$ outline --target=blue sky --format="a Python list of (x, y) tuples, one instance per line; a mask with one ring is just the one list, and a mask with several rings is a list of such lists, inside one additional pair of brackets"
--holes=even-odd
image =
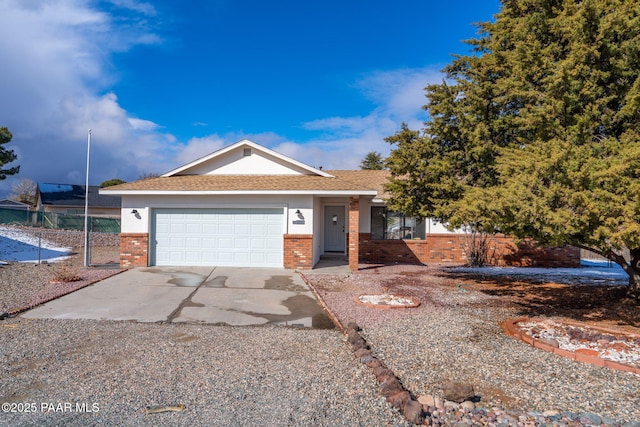
[(499, 11), (499, 0), (453, 0), (446, 2), (427, 0), (404, 0), (394, 3), (378, 0), (322, 1), (191, 0), (187, 2), (124, 0), (0, 0), (0, 126), (7, 126), (15, 137), (5, 148), (15, 149), (21, 169), (20, 175), (0, 182), (0, 198), (21, 178), (44, 182), (84, 184), (88, 128), (92, 129), (90, 182), (94, 185), (114, 177), (132, 181), (144, 173), (162, 173), (245, 137), (306, 163), (327, 169), (356, 168), (368, 151), (376, 150), (386, 155), (391, 147), (383, 139), (396, 132), (403, 121), (418, 129), (426, 117), (421, 107), (425, 102), (423, 87), (442, 78), (440, 71), (455, 54), (466, 54), (470, 48), (461, 41), (476, 36), (475, 22), (488, 21)]

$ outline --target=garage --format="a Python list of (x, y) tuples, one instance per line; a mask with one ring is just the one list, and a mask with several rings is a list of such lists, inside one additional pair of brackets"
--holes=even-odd
[(211, 209), (155, 209), (152, 214), (151, 265), (166, 266), (230, 266), (253, 267), (283, 267), (283, 208), (213, 208)]

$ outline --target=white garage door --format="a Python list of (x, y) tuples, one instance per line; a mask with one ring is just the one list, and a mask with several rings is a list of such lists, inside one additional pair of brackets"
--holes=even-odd
[(153, 212), (152, 265), (165, 266), (224, 266), (283, 267), (283, 209), (272, 208), (258, 209), (158, 209)]

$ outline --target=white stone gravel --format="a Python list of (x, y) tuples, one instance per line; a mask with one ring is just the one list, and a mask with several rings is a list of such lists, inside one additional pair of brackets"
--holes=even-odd
[[(575, 329), (575, 326), (566, 325), (552, 320), (521, 322), (517, 324), (519, 330), (537, 339), (549, 339), (555, 341), (560, 349), (571, 351), (583, 349), (589, 349), (599, 351), (599, 357), (636, 367), (640, 367), (640, 338), (622, 334), (619, 334), (617, 337), (612, 334), (605, 334), (610, 336), (610, 340), (606, 340), (606, 345), (601, 344), (593, 341), (579, 341), (571, 339), (567, 331), (571, 329)], [(602, 334), (602, 332), (586, 327), (580, 328), (590, 334)], [(620, 345), (619, 350), (614, 350), (615, 345)]]

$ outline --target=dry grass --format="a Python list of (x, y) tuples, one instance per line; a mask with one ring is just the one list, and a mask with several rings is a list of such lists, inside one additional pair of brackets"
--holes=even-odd
[(67, 260), (54, 264), (53, 269), (53, 276), (52, 280), (60, 282), (71, 282), (78, 281), (82, 280), (78, 268), (74, 266), (71, 260)]

